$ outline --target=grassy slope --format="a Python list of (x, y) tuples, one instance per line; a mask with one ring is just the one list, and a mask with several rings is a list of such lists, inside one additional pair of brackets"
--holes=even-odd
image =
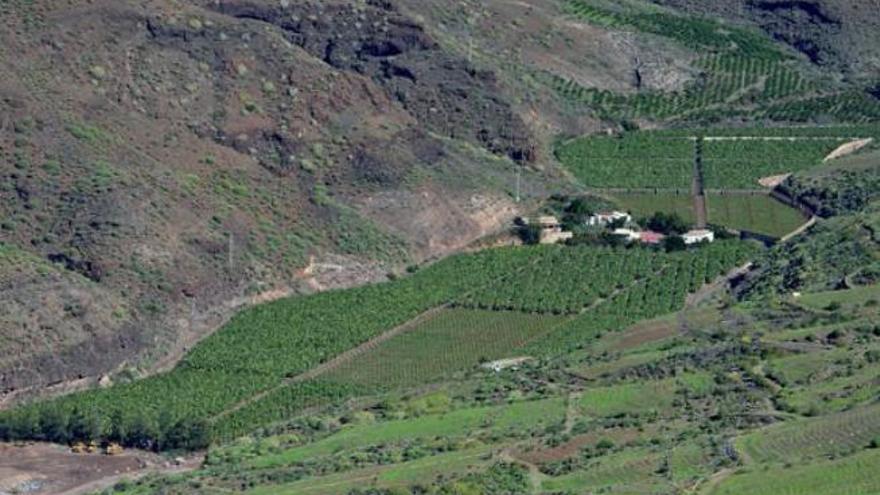
[[(863, 468), (876, 460), (876, 450), (865, 450), (879, 434), (876, 403), (841, 412), (819, 410), (814, 418), (775, 410), (771, 404), (799, 386), (795, 375), (776, 385), (761, 378), (761, 369), (771, 370), (775, 362), (792, 373), (788, 360), (799, 359), (832, 363), (844, 358), (858, 369), (861, 349), (878, 346), (877, 335), (858, 329), (877, 318), (877, 308), (865, 306), (858, 290), (834, 297), (857, 301), (859, 312), (842, 309), (835, 313), (809, 306), (738, 306), (723, 313), (705, 307), (639, 324), (621, 332), (604, 334), (592, 346), (544, 363), (526, 364), (521, 370), (498, 373), (475, 371), (447, 382), (431, 393), (413, 389), (313, 414), (284, 428), (211, 450), (209, 468), (193, 473), (190, 480), (172, 483), (145, 481), (131, 493), (152, 493), (161, 486), (175, 494), (190, 493), (189, 485), (220, 491), (242, 484), (256, 484), (263, 493), (345, 493), (356, 487), (406, 488), (415, 485), (440, 487), (465, 474), (515, 459), (531, 464), (533, 484), (546, 491), (567, 490), (582, 494), (612, 487), (625, 493), (679, 493), (683, 487), (705, 489), (710, 493), (834, 493), (834, 487), (848, 485), (869, 494), (877, 482)], [(804, 348), (802, 356), (781, 354), (778, 346), (802, 344), (807, 330), (823, 336), (829, 322), (846, 326), (846, 333), (859, 338), (840, 341), (834, 358), (824, 358), (825, 348)], [(768, 332), (767, 346), (750, 351), (753, 332)], [(819, 388), (835, 381), (834, 375), (817, 378), (809, 387)], [(737, 454), (739, 468), (725, 453), (732, 447)], [(589, 383), (572, 377), (571, 372), (591, 377)], [(715, 472), (728, 473), (711, 483), (708, 478)], [(766, 417), (774, 417), (777, 424), (764, 427)], [(342, 427), (327, 416), (346, 418)], [(599, 365), (603, 372), (583, 373)], [(830, 294), (816, 294), (817, 300), (828, 299)], [(330, 430), (307, 425), (329, 424)], [(297, 481), (282, 482), (289, 475)], [(875, 374), (866, 366), (866, 376)]]
[(870, 495), (880, 491), (880, 473), (875, 469), (880, 459), (880, 453), (877, 449), (859, 453), (842, 459), (785, 467), (777, 467), (737, 473), (721, 482), (717, 487), (709, 491), (709, 495), (730, 495), (746, 493), (758, 495), (793, 495), (797, 494), (826, 495), (845, 493), (849, 495)]

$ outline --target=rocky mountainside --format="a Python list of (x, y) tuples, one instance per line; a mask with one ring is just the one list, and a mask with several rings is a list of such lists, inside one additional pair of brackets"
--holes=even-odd
[(424, 29), (387, 2), (107, 1), (16, 1), (3, 3), (0, 57), (0, 193), (2, 293), (0, 391), (7, 392), (138, 367), (182, 351), (240, 305), (300, 291), (355, 284), (383, 278), (389, 271), (455, 250), (505, 224), (518, 210), (511, 197), (517, 165), (536, 171), (537, 146), (531, 132), (505, 95), (495, 75), (442, 48)]
[[(735, 101), (741, 108), (728, 119), (741, 124), (773, 98), (785, 107), (760, 117), (780, 121), (804, 114), (870, 120), (874, 106), (864, 104), (877, 78), (875, 15), (868, 2), (692, 2), (681, 0), (619, 3), (591, 0), (594, 10), (584, 10), (582, 0), (461, 0), (146, 0), (10, 0), (0, 3), (0, 373), (0, 393), (8, 400), (23, 390), (97, 379), (111, 372), (117, 380), (164, 368), (241, 306), (291, 294), (376, 281), (411, 264), (449, 254), (502, 227), (529, 204), (514, 201), (518, 191), (526, 200), (570, 186), (553, 161), (551, 147), (557, 137), (633, 126), (656, 127), (702, 123), (696, 116), (718, 119), (719, 105)], [(737, 39), (752, 40), (763, 28), (772, 63), (742, 63), (744, 74), (711, 73), (707, 67), (730, 54), (724, 45), (716, 53), (674, 34), (707, 26), (681, 13), (709, 15), (745, 31)], [(788, 106), (809, 87), (805, 111)], [(659, 15), (662, 22), (645, 27), (644, 19)], [(644, 93), (651, 101), (629, 104)]]
[(651, 0), (656, 3), (677, 8), (683, 11), (726, 18), (741, 22), (754, 23), (775, 39), (785, 43), (806, 56), (815, 64), (834, 68), (843, 72), (846, 77), (863, 78), (879, 82), (880, 78), (880, 15), (877, 2), (870, 0), (840, 1), (828, 0), (743, 0), (721, 1), (667, 0)]

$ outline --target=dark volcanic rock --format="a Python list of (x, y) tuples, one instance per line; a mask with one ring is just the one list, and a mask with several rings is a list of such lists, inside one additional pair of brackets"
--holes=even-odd
[(432, 131), (454, 138), (463, 138), (476, 143), (497, 154), (505, 154), (517, 160), (530, 161), (535, 158), (535, 147), (526, 126), (509, 105), (499, 97), (500, 87), (493, 73), (477, 70), (466, 61), (440, 49), (439, 45), (427, 35), (422, 27), (403, 16), (387, 2), (368, 2), (364, 7), (324, 2), (301, 2), (286, 8), (243, 0), (222, 3), (215, 6), (218, 11), (239, 19), (249, 19), (272, 24), (284, 30), (289, 40), (333, 67), (369, 76), (381, 86), (411, 114)]

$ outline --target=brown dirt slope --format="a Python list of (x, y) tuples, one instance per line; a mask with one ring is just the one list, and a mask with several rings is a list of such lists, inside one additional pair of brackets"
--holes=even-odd
[[(505, 224), (518, 211), (509, 194), (515, 179), (513, 159), (526, 166), (538, 159), (534, 137), (494, 76), (444, 48), (418, 24), (387, 2), (127, 1), (12, 1), (0, 4), (0, 288), (3, 297), (0, 326), (0, 394), (118, 371), (131, 375), (210, 330), (242, 302), (262, 293), (314, 290), (374, 280), (404, 264), (454, 251)], [(526, 178), (537, 191), (546, 178), (530, 167)], [(306, 274), (306, 266), (330, 264), (340, 269)]]

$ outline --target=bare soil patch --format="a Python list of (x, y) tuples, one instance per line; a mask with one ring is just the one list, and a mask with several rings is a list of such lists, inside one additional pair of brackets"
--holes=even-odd
[(12, 444), (0, 443), (0, 494), (25, 493), (33, 495), (70, 495), (100, 490), (126, 477), (135, 478), (151, 472), (162, 471), (182, 471), (195, 468), (201, 463), (201, 458), (190, 459), (179, 466), (173, 465), (158, 455), (140, 451), (127, 451), (120, 455), (110, 456), (99, 454), (74, 454), (64, 446), (38, 443), (22, 444)]
[(528, 463), (540, 465), (567, 459), (577, 454), (582, 448), (593, 445), (604, 439), (612, 440), (616, 444), (624, 444), (637, 439), (641, 434), (637, 428), (620, 428), (622, 429), (606, 430), (577, 435), (570, 440), (556, 447), (516, 453), (516, 458)]
[(866, 138), (853, 141), (842, 145), (830, 153), (824, 160), (826, 162), (846, 156), (854, 153), (867, 146), (873, 142), (873, 138)]
[(791, 176), (790, 172), (785, 174), (783, 174), (765, 177), (760, 179), (759, 180), (760, 185), (767, 188), (774, 188), (780, 185)]

